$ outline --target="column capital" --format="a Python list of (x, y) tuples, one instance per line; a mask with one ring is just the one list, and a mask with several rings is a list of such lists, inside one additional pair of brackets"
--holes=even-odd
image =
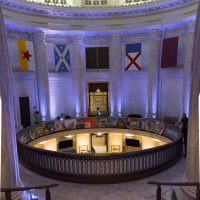
[(72, 34), (70, 35), (71, 41), (75, 44), (84, 44), (85, 42), (85, 36), (82, 34)]
[(122, 36), (120, 32), (116, 32), (117, 33), (113, 33), (111, 36), (112, 43), (113, 42), (121, 42), (122, 40)]
[(187, 27), (187, 31), (193, 33), (195, 32), (195, 28), (196, 22), (194, 21), (192, 21), (188, 23), (186, 27)]
[(44, 32), (40, 31), (36, 32), (34, 32), (33, 35), (33, 40), (36, 42), (43, 42), (43, 44), (45, 40), (45, 36)]
[(7, 38), (16, 40), (20, 39), (25, 40), (29, 40), (27, 41), (31, 40), (31, 34), (28, 32), (19, 31), (19, 30), (6, 29), (7, 37)]
[(153, 30), (149, 31), (149, 35), (148, 33), (150, 39), (159, 40), (161, 40), (162, 39), (164, 34), (162, 33), (164, 32), (158, 29), (151, 29)]

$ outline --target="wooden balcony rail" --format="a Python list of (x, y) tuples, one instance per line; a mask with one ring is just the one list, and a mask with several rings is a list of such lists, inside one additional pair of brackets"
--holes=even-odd
[(156, 200), (161, 200), (161, 186), (195, 186), (197, 187), (196, 196), (196, 200), (200, 200), (200, 193), (199, 182), (159, 182), (149, 181), (148, 184), (155, 185), (157, 186), (157, 191)]
[[(84, 129), (81, 124), (78, 118), (73, 120), (77, 120), (77, 126), (73, 128), (65, 127), (67, 129), (60, 130), (56, 130), (52, 121), (45, 124), (41, 124), (37, 127), (31, 127), (24, 129), (17, 134), (18, 155), (21, 163), (29, 169), (37, 173), (47, 177), (64, 181), (67, 181), (79, 183), (102, 184), (125, 182), (143, 178), (160, 172), (174, 165), (182, 156), (183, 141), (180, 133), (180, 129), (171, 124), (164, 123), (149, 119), (137, 119), (137, 124), (134, 118), (134, 123), (131, 123), (131, 120), (127, 118), (118, 118), (128, 124), (122, 128), (117, 127), (117, 125), (106, 123), (104, 127), (99, 123), (98, 118), (93, 118), (96, 120), (94, 128), (105, 128), (106, 133), (111, 128), (134, 130), (139, 130), (147, 132), (167, 138), (172, 141), (164, 145), (153, 148), (140, 150), (131, 152), (98, 154), (88, 153), (83, 154), (68, 152), (61, 152), (51, 151), (34, 147), (29, 143), (37, 139), (51, 134), (55, 137), (60, 134), (59, 131), (67, 134), (71, 131)], [(105, 117), (105, 121), (109, 121), (109, 119)]]
[(50, 188), (55, 187), (59, 186), (57, 185), (59, 184), (49, 184), (51, 185), (35, 186), (27, 187), (23, 187), (7, 188), (1, 188), (1, 190), (0, 191), (5, 193), (5, 196), (6, 200), (12, 200), (11, 193), (11, 192), (18, 191), (25, 191), (29, 190), (42, 189), (46, 189), (46, 200), (51, 200)]

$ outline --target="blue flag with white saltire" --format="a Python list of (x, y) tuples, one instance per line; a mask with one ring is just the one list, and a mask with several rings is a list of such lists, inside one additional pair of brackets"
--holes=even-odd
[(66, 45), (59, 44), (55, 44), (54, 47), (55, 64), (55, 71), (60, 72), (69, 72), (71, 71), (70, 58), (70, 51), (68, 46)]

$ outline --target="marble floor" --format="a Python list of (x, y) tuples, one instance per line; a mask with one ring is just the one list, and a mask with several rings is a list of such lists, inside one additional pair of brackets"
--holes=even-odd
[[(159, 174), (140, 180), (125, 183), (113, 184), (96, 185), (78, 184), (59, 181), (47, 178), (34, 173), (24, 167), (20, 164), (20, 173), (22, 181), (25, 186), (30, 186), (57, 183), (59, 184), (59, 187), (50, 189), (52, 200), (155, 200), (156, 198), (155, 193), (156, 195), (156, 187), (151, 185), (146, 184), (149, 181), (167, 181), (176, 182), (182, 180), (185, 168), (185, 158), (182, 158), (176, 165), (165, 171)], [(172, 188), (164, 186), (162, 189), (162, 193), (163, 197), (167, 200), (171, 200)], [(32, 191), (32, 193), (37, 194), (40, 200), (45, 200), (44, 196), (45, 192), (44, 190), (39, 190), (37, 191)]]

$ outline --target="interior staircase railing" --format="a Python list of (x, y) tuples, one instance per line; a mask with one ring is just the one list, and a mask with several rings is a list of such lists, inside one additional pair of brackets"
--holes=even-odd
[(200, 200), (200, 191), (199, 184), (200, 186), (199, 182), (161, 182), (149, 181), (148, 184), (155, 185), (157, 186), (156, 199), (157, 200), (161, 200), (162, 197), (161, 196), (162, 191), (161, 190), (161, 186), (195, 186), (197, 187), (196, 192), (196, 200)]
[(5, 199), (8, 200), (12, 200), (12, 196), (11, 193), (17, 191), (24, 191), (40, 189), (46, 189), (45, 196), (46, 196), (46, 200), (51, 200), (50, 188), (55, 187), (59, 186), (57, 185), (59, 184), (49, 184), (51, 185), (36, 186), (26, 187), (22, 187), (6, 188), (1, 188), (0, 191), (5, 193)]

